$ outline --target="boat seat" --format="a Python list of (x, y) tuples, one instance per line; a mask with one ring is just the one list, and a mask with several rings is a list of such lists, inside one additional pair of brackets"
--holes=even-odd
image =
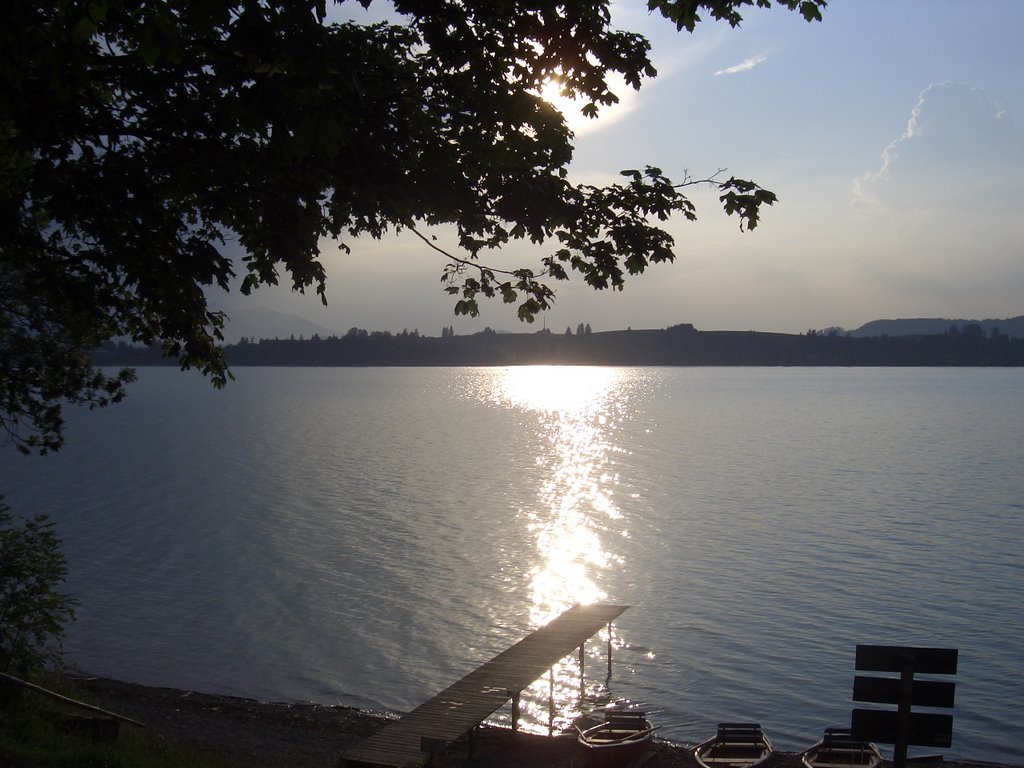
[(606, 722), (613, 730), (636, 730), (644, 725), (646, 718), (644, 712), (610, 712), (606, 714)]
[(861, 739), (853, 738), (852, 731), (848, 728), (826, 728), (824, 734), (822, 741), (822, 749), (837, 752), (864, 752), (869, 750), (868, 743)]
[(762, 744), (764, 739), (762, 730), (759, 724), (753, 723), (723, 723), (718, 726), (717, 738), (720, 743), (727, 744)]

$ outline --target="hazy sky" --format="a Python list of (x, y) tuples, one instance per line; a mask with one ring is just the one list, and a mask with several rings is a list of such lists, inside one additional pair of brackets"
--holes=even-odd
[[(647, 13), (645, 0), (615, 3), (614, 24), (649, 36), (659, 76), (637, 93), (623, 86), (621, 103), (593, 122), (569, 116), (578, 140), (572, 172), (577, 181), (612, 181), (619, 170), (656, 164), (671, 178), (709, 175), (719, 169), (757, 182), (780, 196), (754, 232), (744, 232), (717, 207), (717, 195), (697, 191), (698, 222), (675, 221), (676, 264), (655, 266), (620, 292), (594, 292), (578, 281), (562, 283), (545, 323), (556, 332), (588, 322), (594, 329), (657, 328), (688, 321), (698, 328), (795, 332), (834, 326), (855, 328), (869, 320), (894, 317), (1001, 318), (1024, 314), (1024, 128), (1024, 1), (1015, 0), (831, 0), (823, 23), (809, 23), (788, 10), (748, 11), (742, 28), (704, 22), (692, 36)], [(351, 327), (440, 335), (442, 326), (452, 325), (460, 335), (484, 328), (530, 332), (506, 305), (484, 301), (479, 319), (455, 318), (452, 298), (440, 290), (441, 258), (412, 237), (354, 241), (350, 256), (325, 241), (329, 307), (284, 289), (263, 289), (247, 299), (230, 297), (227, 309), (263, 307), (301, 316), (341, 333)], [(502, 256), (535, 265), (539, 252), (520, 246)], [(455, 249), (452, 233), (437, 230), (439, 244)]]

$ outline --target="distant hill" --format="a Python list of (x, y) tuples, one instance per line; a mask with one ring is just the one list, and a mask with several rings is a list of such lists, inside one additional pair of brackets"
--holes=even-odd
[(986, 335), (990, 335), (993, 328), (998, 329), (999, 333), (1014, 338), (1024, 338), (1024, 315), (1007, 319), (966, 320), (962, 319), (930, 319), (926, 318), (906, 319), (886, 319), (871, 321), (856, 329), (848, 332), (854, 337), (901, 336), (944, 334), (955, 324), (961, 331), (966, 324), (979, 324)]
[[(230, 319), (225, 330), (225, 340), (227, 344), (237, 344), (243, 336), (252, 342), (261, 339), (272, 339), (309, 338), (315, 334), (323, 338), (341, 334), (338, 330), (324, 327), (293, 314), (287, 314), (268, 309), (235, 307), (225, 309)], [(966, 324), (979, 324), (987, 337), (993, 329), (1012, 338), (1024, 338), (1024, 315), (1012, 318), (976, 320), (970, 319), (920, 318), (902, 319), (881, 319), (868, 322), (854, 330), (840, 332), (858, 338), (912, 336), (944, 334), (955, 324), (961, 331)], [(498, 331), (499, 335), (510, 332)]]
[(247, 308), (229, 307), (224, 310), (229, 318), (225, 330), (225, 341), (229, 344), (237, 343), (243, 337), (251, 340), (270, 339), (308, 338), (316, 334), (325, 337), (337, 334), (335, 330), (326, 328), (293, 314), (286, 314), (272, 310), (260, 308)]

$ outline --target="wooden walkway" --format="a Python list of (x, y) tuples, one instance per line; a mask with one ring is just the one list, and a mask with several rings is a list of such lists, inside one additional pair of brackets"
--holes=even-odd
[(422, 764), (424, 755), (421, 751), (422, 739), (428, 739), (433, 744), (449, 744), (474, 728), (549, 670), (555, 664), (620, 615), (628, 606), (595, 604), (574, 606), (397, 721), (391, 723), (343, 755), (345, 762), (401, 767)]

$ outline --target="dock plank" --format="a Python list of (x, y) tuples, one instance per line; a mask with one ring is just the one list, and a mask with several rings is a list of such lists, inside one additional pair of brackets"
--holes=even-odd
[(510, 701), (513, 696), (544, 675), (551, 667), (624, 612), (629, 606), (602, 604), (574, 606), (473, 671), (400, 719), (384, 726), (380, 731), (343, 754), (344, 762), (399, 767), (421, 764), (423, 755), (420, 751), (422, 738), (452, 742), (465, 734)]

